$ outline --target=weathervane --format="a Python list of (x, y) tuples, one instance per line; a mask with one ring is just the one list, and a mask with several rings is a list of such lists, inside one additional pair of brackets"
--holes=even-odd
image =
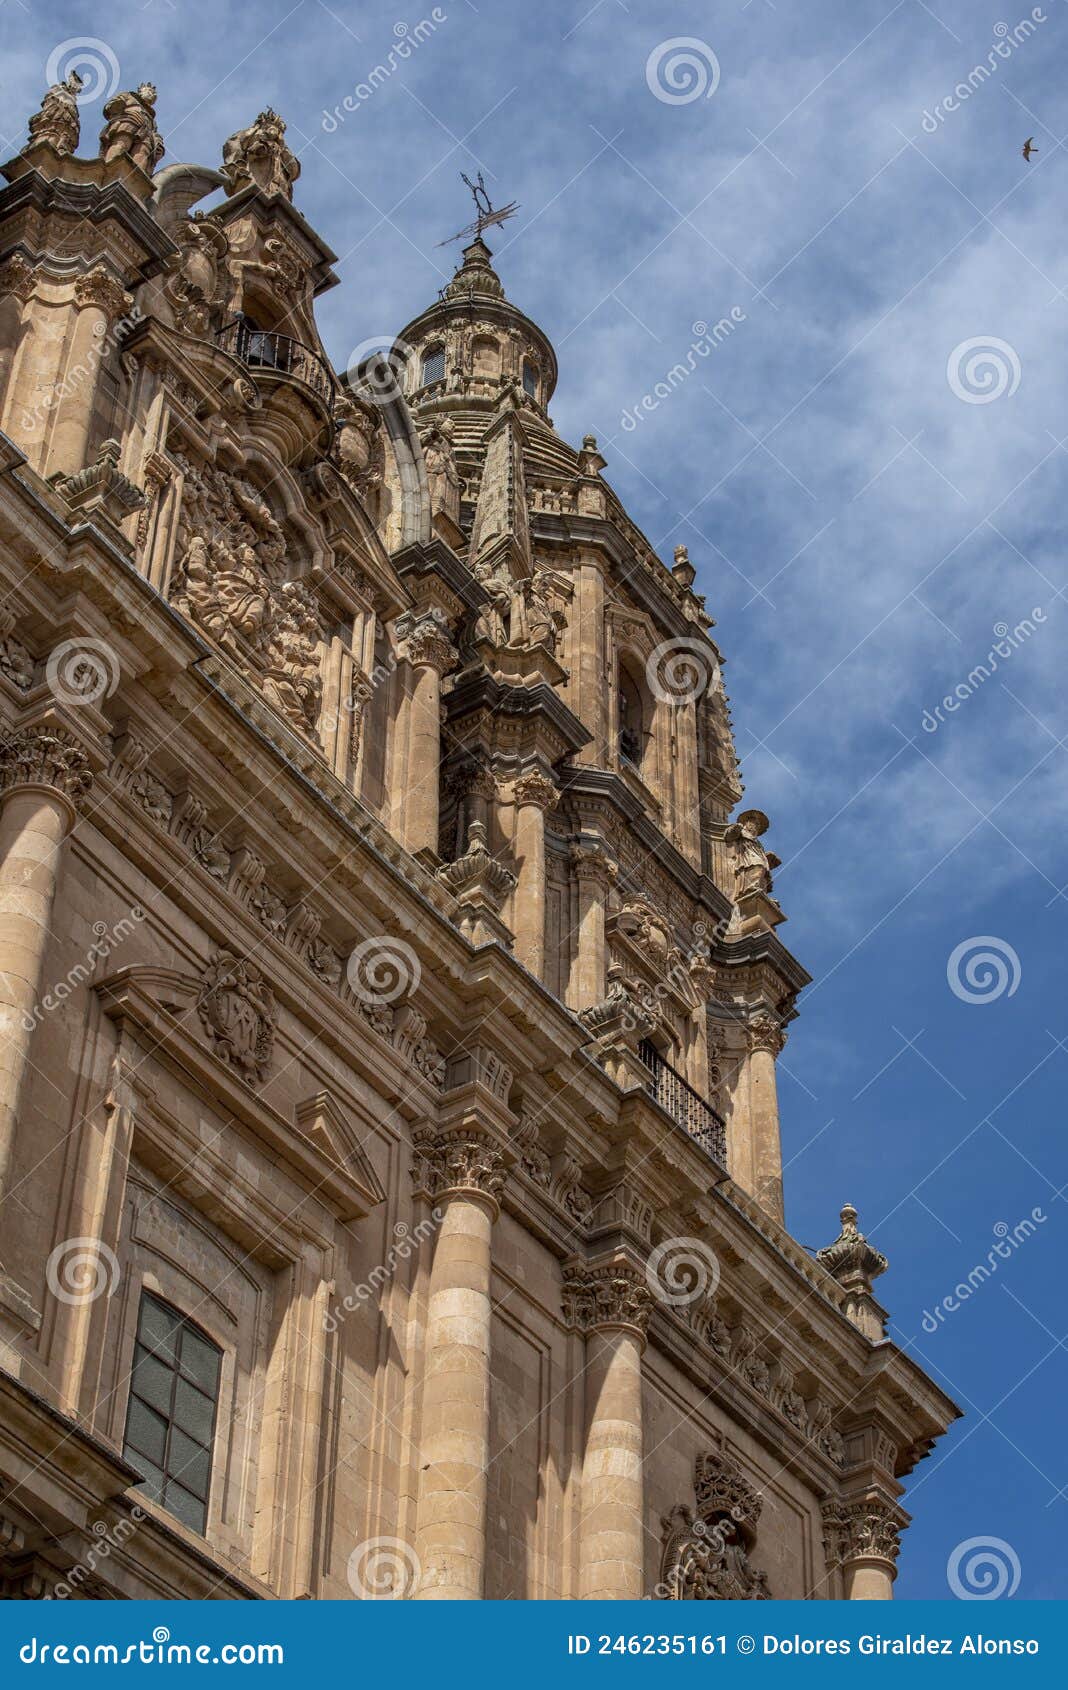
[(469, 236), (478, 238), (487, 227), (501, 224), (516, 213), (519, 207), (517, 202), (510, 202), (499, 210), (493, 207), (484, 183), (483, 175), (480, 170), (476, 182), (472, 182), (465, 173), (461, 173), (462, 179), (472, 194), (477, 214), (476, 219), (456, 234), (437, 244), (441, 247)]

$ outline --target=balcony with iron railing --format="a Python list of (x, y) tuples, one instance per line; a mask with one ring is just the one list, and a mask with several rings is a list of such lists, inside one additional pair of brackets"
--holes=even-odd
[(215, 340), (221, 349), (233, 355), (257, 374), (295, 378), (313, 391), (329, 411), (333, 410), (336, 392), (336, 382), (327, 362), (318, 352), (295, 339), (275, 331), (262, 330), (241, 316), (226, 324), (218, 333)]
[(665, 1058), (650, 1040), (642, 1040), (638, 1047), (638, 1056), (650, 1072), (649, 1092), (657, 1103), (723, 1168), (727, 1167), (725, 1125), (721, 1117), (689, 1084)]

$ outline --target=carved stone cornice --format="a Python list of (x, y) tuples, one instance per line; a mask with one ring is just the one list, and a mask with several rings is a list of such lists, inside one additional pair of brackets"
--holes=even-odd
[(493, 1134), (465, 1125), (454, 1128), (438, 1129), (430, 1126), (416, 1131), (413, 1137), (413, 1160), (412, 1175), (416, 1190), (432, 1200), (450, 1196), (467, 1196), (481, 1199), (489, 1204), (496, 1215), (506, 1178), (506, 1162), (502, 1151)]
[(98, 265), (91, 270), (80, 275), (75, 282), (74, 297), (76, 305), (80, 308), (93, 306), (103, 310), (109, 321), (113, 321), (132, 309), (133, 299), (118, 279), (102, 266)]
[(560, 795), (555, 783), (539, 769), (533, 769), (519, 776), (514, 783), (513, 790), (516, 804), (520, 806), (533, 805), (546, 812), (554, 810), (559, 803)]
[(20, 788), (45, 788), (65, 801), (73, 812), (87, 796), (93, 782), (87, 755), (71, 734), (56, 726), (25, 728), (9, 735), (0, 745), (0, 794)]
[(746, 1036), (750, 1053), (764, 1051), (777, 1058), (785, 1046), (787, 1035), (778, 1018), (766, 1011), (759, 1011), (746, 1023)]
[(645, 1343), (653, 1299), (644, 1275), (629, 1261), (613, 1261), (599, 1266), (592, 1266), (582, 1263), (568, 1263), (563, 1270), (562, 1301), (564, 1322), (568, 1326), (583, 1333), (616, 1328), (629, 1328)]

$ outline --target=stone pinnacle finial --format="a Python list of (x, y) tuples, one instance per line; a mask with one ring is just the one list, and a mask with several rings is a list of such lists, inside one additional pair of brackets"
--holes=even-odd
[(873, 1281), (888, 1269), (888, 1259), (870, 1244), (857, 1227), (858, 1212), (854, 1205), (846, 1203), (840, 1211), (841, 1233), (833, 1243), (817, 1252), (817, 1258), (836, 1280), (848, 1289), (871, 1294)]
[(679, 545), (674, 550), (674, 561), (672, 569), (673, 576), (684, 588), (691, 588), (696, 576), (696, 570), (690, 561), (687, 546)]

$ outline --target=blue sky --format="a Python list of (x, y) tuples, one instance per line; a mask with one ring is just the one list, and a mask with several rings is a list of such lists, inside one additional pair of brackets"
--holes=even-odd
[[(1063, 1), (930, 0), (725, 0), (720, 4), (603, 0), (599, 5), (445, 0), (409, 57), (340, 123), (323, 121), (432, 7), (115, 0), (108, 7), (0, 0), (1, 127), (13, 151), (43, 90), (46, 61), (64, 40), (104, 36), (125, 87), (155, 79), (168, 159), (218, 164), (223, 139), (268, 103), (281, 110), (303, 167), (296, 203), (338, 252), (341, 286), (323, 300), (319, 320), (334, 360), (416, 315), (448, 277), (456, 249), (436, 246), (470, 216), (458, 172), (482, 168), (494, 200), (519, 199), (522, 210), (492, 244), (507, 291), (553, 338), (562, 367), (553, 420), (570, 440), (597, 433), (612, 482), (663, 557), (687, 544), (723, 646), (748, 800), (771, 814), (788, 942), (815, 976), (780, 1066), (790, 1228), (808, 1245), (830, 1242), (846, 1199), (892, 1263), (878, 1287), (904, 1342), (968, 1413), (915, 1475), (899, 1597), (947, 1595), (946, 1560), (962, 1539), (999, 1537), (1020, 1563), (1019, 1598), (1064, 1596), (1068, 1466), (1063, 1436), (1064, 1340), (1066, 1011), (1061, 953), (1068, 933), (1064, 657), (1068, 327), (1065, 116), (1068, 17)], [(688, 353), (696, 330), (736, 310), (745, 317), (692, 377), (632, 428), (621, 420)], [(964, 1305), (924, 1331), (924, 1318), (1004, 1236), (1037, 1210), (1044, 1218)], [(946, 964), (979, 937), (995, 940), (1006, 978), (973, 1002), (951, 990)], [(673, 82), (665, 41), (696, 40), (691, 78)], [(988, 679), (966, 679), (1023, 619)], [(83, 110), (83, 142), (96, 137), (100, 104)]]

